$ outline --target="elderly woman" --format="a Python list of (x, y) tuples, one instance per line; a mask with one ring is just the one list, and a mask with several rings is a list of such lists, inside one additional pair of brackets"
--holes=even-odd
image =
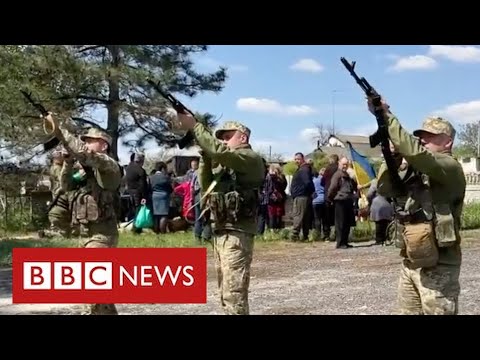
[(281, 229), (283, 226), (283, 217), (285, 214), (286, 193), (287, 181), (279, 164), (271, 164), (269, 168), (269, 172), (267, 176), (268, 215), (269, 221), (269, 227), (272, 229)]
[(389, 224), (393, 219), (394, 215), (394, 210), (390, 200), (382, 196), (377, 193), (377, 181), (373, 180), (367, 194), (367, 199), (370, 206), (370, 219), (375, 222), (375, 245), (382, 245), (385, 243), (387, 236), (387, 228)]
[(160, 162), (155, 165), (155, 173), (150, 176), (150, 181), (152, 193), (152, 204), (154, 220), (154, 233), (164, 233), (167, 231), (168, 217), (170, 209), (170, 205), (171, 195), (173, 191), (172, 181), (167, 171), (167, 167), (164, 162)]

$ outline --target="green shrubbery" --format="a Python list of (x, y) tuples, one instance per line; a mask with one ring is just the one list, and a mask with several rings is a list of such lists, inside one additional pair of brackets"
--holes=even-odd
[[(144, 234), (139, 235), (135, 235), (130, 232), (122, 233), (120, 237), (119, 247), (188, 247), (205, 246), (210, 249), (211, 247), (208, 243), (200, 244), (196, 242), (191, 232), (183, 232), (161, 235), (156, 235), (146, 230)], [(14, 238), (8, 239), (6, 232), (0, 241), (0, 266), (11, 265), (11, 252), (14, 247), (74, 247), (78, 246), (76, 240), (55, 239), (29, 240), (25, 239), (19, 240)], [(478, 203), (470, 203), (465, 205), (462, 218), (462, 230), (467, 230), (480, 229), (480, 202)], [(351, 241), (358, 242), (372, 240), (374, 239), (375, 223), (361, 222), (359, 221), (351, 234)], [(278, 231), (273, 231), (267, 230), (263, 236), (256, 236), (256, 242), (260, 244), (289, 240), (291, 233), (291, 228), (286, 228)], [(13, 214), (9, 216), (9, 226), (8, 233), (19, 232), (29, 227), (29, 223), (26, 218), (28, 211), (23, 214)], [(319, 240), (319, 234), (313, 229), (310, 234), (309, 241)]]
[(462, 230), (466, 230), (479, 229), (480, 227), (480, 202), (473, 203), (469, 203), (465, 205), (463, 210), (462, 217)]

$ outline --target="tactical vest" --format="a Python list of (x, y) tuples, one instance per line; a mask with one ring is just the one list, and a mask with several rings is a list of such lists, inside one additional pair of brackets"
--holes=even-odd
[(407, 198), (403, 211), (399, 211), (396, 215), (401, 230), (396, 235), (401, 239), (395, 243), (402, 249), (401, 254), (408, 259), (411, 268), (428, 268), (436, 265), (439, 258), (439, 248), (448, 247), (454, 245), (457, 241), (457, 237), (454, 219), (451, 206), (452, 202), (448, 195), (444, 196), (445, 202), (434, 201), (432, 197), (432, 185), (427, 175), (418, 173), (411, 177), (408, 182), (407, 187), (408, 191)]
[(111, 220), (116, 218), (116, 212), (114, 208), (115, 202), (115, 192), (106, 190), (99, 186), (93, 169), (84, 166), (85, 174), (84, 180), (78, 183), (72, 199), (72, 224), (76, 225), (80, 224), (87, 225), (90, 223), (99, 223)]
[(245, 184), (242, 186), (238, 183), (236, 173), (231, 169), (223, 168), (217, 176), (218, 183), (213, 191), (207, 196), (207, 207), (210, 211), (210, 217), (217, 228), (236, 224), (240, 219), (251, 219), (256, 216), (258, 201), (258, 193), (259, 189), (254, 187), (249, 187)]

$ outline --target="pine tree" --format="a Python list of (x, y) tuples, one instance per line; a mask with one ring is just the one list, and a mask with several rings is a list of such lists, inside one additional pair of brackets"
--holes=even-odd
[[(213, 73), (203, 74), (195, 70), (192, 58), (197, 54), (207, 52), (209, 47), (202, 45), (55, 45), (51, 46), (0, 46), (0, 115), (3, 127), (0, 131), (0, 139), (14, 151), (21, 152), (45, 139), (42, 129), (42, 123), (36, 119), (25, 117), (26, 113), (35, 114), (33, 108), (25, 102), (19, 90), (26, 89), (50, 111), (54, 112), (59, 119), (73, 118), (78, 126), (102, 126), (101, 119), (92, 119), (87, 116), (97, 109), (107, 109), (107, 119), (105, 129), (113, 138), (112, 155), (117, 156), (118, 140), (127, 135), (140, 129), (137, 140), (140, 145), (149, 139), (155, 139), (159, 145), (170, 144), (175, 139), (163, 117), (166, 101), (147, 82), (147, 78), (155, 81), (165, 90), (176, 96), (182, 95), (191, 98), (205, 91), (217, 93), (222, 90), (227, 77), (225, 68), (220, 68)], [(211, 113), (197, 116), (211, 126), (215, 124), (214, 117)]]

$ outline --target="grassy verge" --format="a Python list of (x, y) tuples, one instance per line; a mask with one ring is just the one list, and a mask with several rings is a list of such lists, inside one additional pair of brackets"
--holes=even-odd
[(465, 230), (480, 229), (480, 205), (479, 201), (474, 203), (469, 203), (465, 205), (462, 214), (462, 229)]
[[(192, 232), (157, 235), (150, 231), (146, 231), (140, 235), (136, 235), (129, 232), (121, 233), (119, 243), (119, 247), (129, 248), (134, 247), (140, 248), (169, 247), (192, 247), (205, 246), (210, 249), (209, 244), (200, 244), (195, 241)], [(75, 240), (55, 239), (44, 239), (40, 240), (32, 238), (27, 238), (21, 239), (10, 234), (8, 237), (4, 236), (0, 241), (0, 266), (7, 266), (11, 265), (12, 249), (18, 247), (77, 247), (77, 243)], [(480, 229), (480, 203), (471, 203), (465, 205), (462, 218), (462, 224), (463, 236), (470, 240), (478, 238), (479, 231), (471, 231), (475, 229)], [(279, 231), (268, 231), (262, 236), (255, 237), (256, 247), (268, 246), (274, 243), (277, 244), (288, 240), (291, 233), (291, 229), (283, 229)], [(351, 240), (354, 242), (368, 241), (373, 239), (376, 224), (367, 222), (357, 222), (357, 226), (353, 230), (351, 234)], [(311, 231), (309, 239), (311, 241), (318, 240), (319, 237), (316, 231)]]

